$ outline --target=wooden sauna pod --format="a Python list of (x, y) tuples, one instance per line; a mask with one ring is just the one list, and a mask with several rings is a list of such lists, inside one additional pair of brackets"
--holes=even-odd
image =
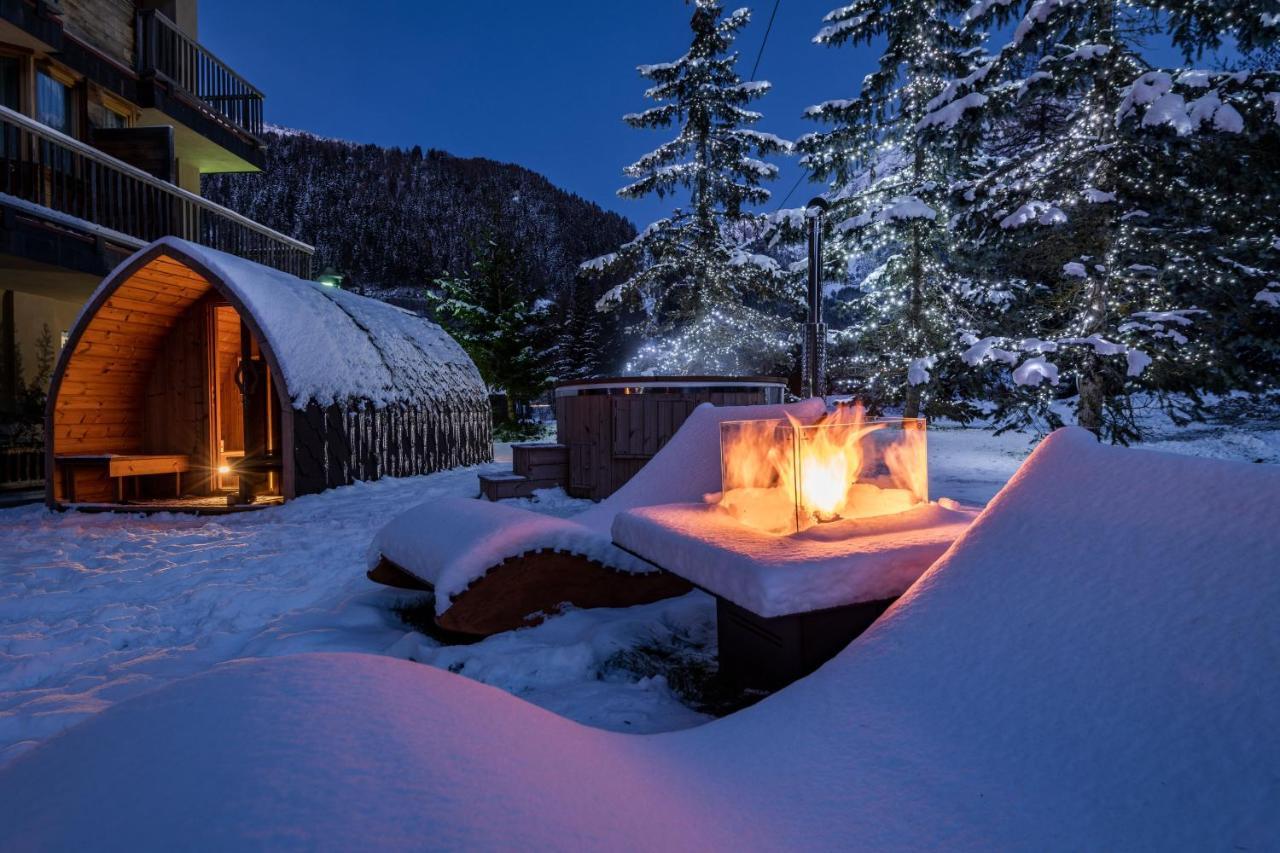
[(52, 377), (46, 414), (46, 497), (48, 505), (155, 507), (199, 509), (276, 502), (361, 480), (421, 474), (492, 459), (491, 424), (486, 390), (477, 370), (460, 346), (435, 324), (388, 304), (320, 284), (176, 238), (163, 238), (135, 253), (101, 283), (72, 327)]
[(564, 447), (568, 462), (568, 480), (564, 489), (572, 496), (602, 501), (629, 480), (667, 442), (696, 406), (709, 402), (717, 406), (775, 404), (783, 402), (786, 380), (764, 377), (685, 376), (645, 376), (577, 380), (561, 383), (555, 389), (557, 444)]

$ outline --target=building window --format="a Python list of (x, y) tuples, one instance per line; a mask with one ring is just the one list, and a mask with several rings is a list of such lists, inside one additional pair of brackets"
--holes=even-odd
[(87, 115), (90, 125), (95, 129), (121, 129), (130, 127), (133, 122), (133, 112), (130, 105), (96, 86), (90, 86), (87, 90), (88, 102)]
[(38, 71), (37, 76), (37, 100), (36, 119), (46, 125), (64, 133), (70, 134), (72, 130), (72, 100), (70, 87), (43, 71)]
[(114, 129), (124, 128), (128, 127), (128, 119), (123, 115), (109, 108), (104, 107), (101, 112), (101, 120), (103, 128)]
[(10, 109), (17, 111), (21, 108), (21, 95), (20, 79), (21, 67), (20, 60), (14, 57), (0, 56), (0, 104)]
[(104, 101), (100, 104), (91, 104), (89, 110), (90, 121), (95, 128), (106, 129), (117, 129), (130, 127), (130, 117), (124, 112), (118, 110), (108, 102)]

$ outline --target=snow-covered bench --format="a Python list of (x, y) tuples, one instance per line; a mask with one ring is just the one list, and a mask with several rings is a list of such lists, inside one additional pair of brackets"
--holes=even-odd
[(637, 737), (584, 727), (489, 686), (428, 666), (373, 655), (317, 654), (238, 661), (118, 705), (20, 757), (0, 773), (0, 849), (138, 848), (283, 846), (332, 848), (765, 849), (1269, 849), (1280, 836), (1280, 737), (1280, 561), (1280, 468), (1099, 446), (1089, 434), (1072, 428), (1049, 436), (961, 538), (870, 630), (819, 671), (746, 710), (692, 730)]
[(784, 406), (699, 407), (641, 471), (613, 495), (575, 517), (561, 519), (507, 505), (468, 499), (439, 499), (407, 510), (383, 527), (370, 545), (368, 564), (371, 578), (386, 583), (416, 585), (435, 590), (436, 623), (446, 630), (479, 636), (526, 625), (531, 615), (551, 611), (567, 601), (579, 606), (626, 606), (686, 592), (689, 585), (612, 544), (611, 525), (617, 513), (631, 508), (675, 501), (696, 501), (720, 488), (719, 423), (728, 419), (781, 417), (785, 412), (802, 420), (815, 420), (825, 410), (822, 401), (816, 399)]

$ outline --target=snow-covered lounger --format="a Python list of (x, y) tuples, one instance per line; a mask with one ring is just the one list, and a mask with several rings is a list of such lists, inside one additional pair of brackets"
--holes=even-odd
[(720, 490), (719, 424), (726, 420), (781, 417), (784, 412), (805, 421), (816, 419), (826, 410), (822, 401), (815, 399), (789, 405), (721, 407), (704, 404), (695, 410), (661, 450), (623, 487), (599, 504), (572, 518), (558, 518), (503, 504), (469, 499), (438, 499), (407, 510), (382, 528), (371, 543), (368, 564), (372, 579), (395, 583), (397, 573), (435, 592), (437, 625), (452, 632), (483, 635), (519, 627), (567, 602), (579, 606), (626, 606), (687, 592), (688, 584), (612, 544), (610, 528), (617, 513), (641, 506), (702, 499), (703, 494)]

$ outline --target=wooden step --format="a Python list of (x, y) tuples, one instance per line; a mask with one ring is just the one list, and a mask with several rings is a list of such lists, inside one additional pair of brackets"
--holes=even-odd
[(531, 497), (535, 489), (553, 488), (561, 485), (562, 481), (555, 479), (536, 479), (513, 473), (509, 474), (479, 474), (480, 493), (486, 498), (492, 501), (516, 497)]
[(553, 479), (563, 482), (568, 479), (568, 447), (560, 444), (540, 444), (527, 443), (512, 445), (513, 472), (531, 479)]

